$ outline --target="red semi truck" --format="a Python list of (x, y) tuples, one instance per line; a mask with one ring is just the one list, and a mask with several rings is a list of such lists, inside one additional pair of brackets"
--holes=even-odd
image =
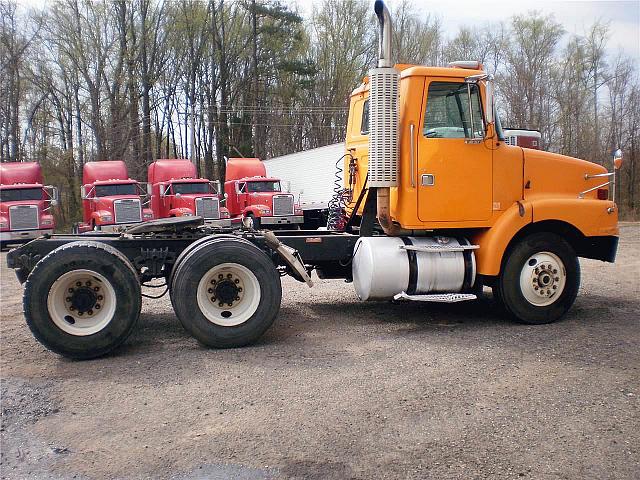
[(129, 177), (126, 165), (123, 161), (96, 161), (86, 163), (83, 168), (83, 184), (80, 189), (83, 202), (83, 222), (76, 225), (77, 234), (93, 230), (118, 231), (123, 229), (130, 225), (153, 219), (153, 213), (151, 209), (145, 207), (143, 201), (146, 196), (146, 190), (142, 188), (139, 182)]
[(300, 206), (295, 202), (294, 195), (282, 192), (280, 179), (266, 176), (265, 166), (259, 158), (231, 158), (227, 160), (226, 171), (225, 193), (227, 197), (226, 205), (229, 210), (233, 223), (245, 220), (247, 227), (260, 228), (261, 226), (296, 225), (303, 224), (304, 218)]
[(40, 165), (35, 162), (12, 162), (0, 164), (0, 246), (27, 241), (45, 234), (52, 234), (55, 227), (55, 220), (51, 213), (51, 207), (56, 205), (58, 196), (56, 187), (43, 185), (43, 179)]
[(207, 224), (218, 227), (231, 227), (230, 215), (228, 209), (220, 206), (220, 197), (214, 183), (206, 179), (197, 177), (196, 167), (190, 160), (180, 159), (163, 159), (153, 162), (148, 168), (148, 180), (150, 188), (151, 202), (151, 207), (155, 218), (163, 218), (187, 216), (201, 216)]

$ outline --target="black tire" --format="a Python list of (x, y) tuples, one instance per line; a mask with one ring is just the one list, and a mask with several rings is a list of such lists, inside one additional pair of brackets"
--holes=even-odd
[[(61, 246), (51, 252), (37, 263), (26, 281), (23, 302), (26, 321), (37, 340), (50, 350), (66, 357), (81, 360), (94, 358), (107, 354), (123, 343), (135, 328), (140, 314), (141, 306), (141, 289), (136, 271), (126, 257), (112, 246), (90, 241), (78, 241)], [(84, 335), (71, 334), (61, 329), (54, 321), (48, 302), (54, 284), (62, 275), (79, 270), (90, 270), (102, 276), (113, 290), (115, 310), (112, 315), (106, 317), (107, 324), (95, 333)]]
[[(580, 282), (580, 268), (578, 259), (572, 247), (561, 237), (552, 233), (541, 232), (524, 237), (507, 252), (497, 286), (498, 291), (494, 290), (495, 298), (516, 321), (528, 324), (544, 324), (556, 321), (563, 317), (572, 306), (578, 293)], [(528, 264), (530, 269), (536, 266), (536, 261), (532, 256), (546, 252), (553, 254), (560, 260), (565, 273), (564, 286), (558, 296), (554, 298), (555, 292), (547, 300), (541, 299), (540, 302), (551, 301), (552, 303), (545, 305), (537, 305), (527, 300), (520, 281), (521, 274)], [(561, 286), (558, 283), (554, 283), (546, 287), (548, 293), (554, 285)], [(540, 268), (545, 267), (541, 261)], [(543, 268), (539, 274), (545, 273)], [(538, 288), (532, 286), (537, 292)]]
[[(257, 341), (272, 324), (279, 312), (282, 292), (279, 274), (270, 258), (262, 251), (246, 240), (226, 237), (214, 237), (209, 242), (204, 242), (186, 254), (177, 266), (171, 282), (171, 298), (175, 313), (186, 330), (201, 343), (207, 346), (217, 348), (228, 348), (241, 347)], [(222, 326), (207, 318), (198, 304), (198, 290), (201, 279), (222, 264), (232, 264), (248, 270), (257, 280), (259, 296), (257, 307), (250, 317), (241, 323), (233, 326)], [(232, 308), (227, 309), (232, 312)]]

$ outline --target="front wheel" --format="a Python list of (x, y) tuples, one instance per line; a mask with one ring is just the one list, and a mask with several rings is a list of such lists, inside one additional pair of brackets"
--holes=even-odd
[(200, 342), (214, 348), (240, 347), (255, 342), (271, 326), (279, 311), (282, 292), (279, 274), (270, 258), (262, 251), (245, 240), (221, 237), (212, 239), (195, 247), (182, 258), (172, 274), (171, 289), (171, 298), (176, 314), (186, 330)]
[(520, 240), (508, 253), (498, 282), (496, 296), (507, 311), (516, 321), (529, 324), (542, 324), (554, 322), (563, 317), (573, 304), (578, 293), (580, 282), (580, 269), (578, 259), (572, 247), (560, 236), (550, 233), (535, 233)]

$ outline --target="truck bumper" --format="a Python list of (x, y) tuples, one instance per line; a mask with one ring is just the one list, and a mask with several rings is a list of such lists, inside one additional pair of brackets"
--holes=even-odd
[(220, 219), (216, 220), (210, 219), (205, 219), (205, 225), (214, 227), (219, 228), (230, 228), (231, 226), (231, 220), (232, 219), (229, 218), (225, 219)]
[(0, 241), (5, 243), (20, 242), (25, 242), (39, 237), (45, 234), (53, 234), (53, 229), (39, 229), (37, 230), (11, 231), (0, 232)]
[(260, 221), (261, 225), (271, 225), (294, 224), (301, 224), (305, 221), (303, 215), (290, 215), (286, 216), (278, 216), (260, 217)]

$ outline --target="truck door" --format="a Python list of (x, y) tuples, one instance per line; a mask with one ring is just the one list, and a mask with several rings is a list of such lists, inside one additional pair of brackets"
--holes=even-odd
[[(490, 143), (482, 141), (485, 129), (482, 113), (482, 104), (477, 85), (471, 84), (470, 96), (465, 82), (448, 79), (425, 79), (426, 100), (423, 104), (421, 126), (417, 133), (417, 160), (418, 218), (424, 222), (451, 222), (488, 220), (492, 212), (492, 152)], [(475, 141), (470, 139), (473, 133)]]

